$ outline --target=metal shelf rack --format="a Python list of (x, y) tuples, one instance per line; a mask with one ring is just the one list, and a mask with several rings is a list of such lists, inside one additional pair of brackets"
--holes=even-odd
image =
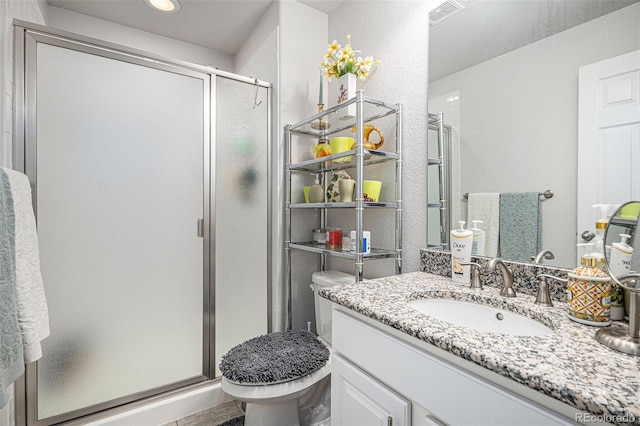
[(436, 153), (428, 152), (427, 165), (439, 168), (437, 174), (438, 180), (438, 201), (428, 200), (427, 209), (438, 209), (439, 225), (439, 231), (440, 237), (437, 245), (429, 244), (429, 248), (448, 249), (449, 245), (450, 217), (450, 200), (451, 196), (450, 187), (450, 172), (448, 169), (449, 145), (450, 135), (450, 127), (444, 124), (443, 113), (428, 114), (428, 119), (429, 129), (437, 133)]
[[(309, 117), (298, 123), (285, 126), (285, 194), (287, 194), (285, 202), (285, 289), (289, 315), (286, 326), (291, 327), (291, 250), (297, 250), (319, 254), (321, 258), (321, 269), (325, 268), (327, 256), (354, 260), (356, 282), (363, 280), (363, 266), (365, 261), (395, 258), (395, 274), (401, 273), (402, 266), (402, 104), (392, 105), (364, 96), (362, 91), (357, 91), (355, 97), (341, 104)], [(320, 211), (319, 228), (325, 227), (328, 212), (333, 209), (352, 209), (355, 213), (356, 253), (328, 249), (326, 245), (305, 241), (292, 241), (292, 211), (306, 211), (315, 209)], [(353, 202), (291, 203), (291, 174), (300, 172), (315, 174), (323, 174), (344, 169), (355, 169), (355, 178), (356, 184)], [(356, 144), (353, 150), (324, 157), (293, 163), (291, 141), (296, 134), (326, 139), (330, 136), (353, 128), (357, 128), (355, 135)], [(370, 209), (387, 209), (395, 211), (395, 241), (392, 248), (371, 247), (371, 252), (367, 254), (362, 253), (364, 211)], [(363, 197), (364, 167), (382, 163), (395, 164), (395, 200), (382, 202), (366, 202)], [(364, 149), (364, 124), (392, 115), (395, 116), (395, 130), (396, 146), (395, 153)], [(345, 119), (339, 117), (340, 110), (356, 103), (356, 116)]]

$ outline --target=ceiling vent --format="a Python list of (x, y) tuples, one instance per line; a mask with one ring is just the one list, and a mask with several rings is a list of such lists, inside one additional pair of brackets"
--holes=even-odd
[(454, 0), (447, 0), (432, 10), (429, 15), (429, 21), (432, 26), (442, 22), (443, 21), (460, 12), (465, 8), (462, 4)]

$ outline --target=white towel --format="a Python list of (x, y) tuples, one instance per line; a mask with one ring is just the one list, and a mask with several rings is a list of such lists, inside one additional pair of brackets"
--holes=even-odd
[(41, 341), (50, 334), (48, 312), (40, 266), (38, 239), (36, 231), (36, 225), (32, 202), (30, 183), (26, 175), (16, 171), (4, 168), (5, 172), (9, 178), (14, 205), (15, 219), (16, 298), (19, 324), (23, 342), (25, 363), (30, 363), (36, 361), (42, 356)]
[(490, 257), (497, 257), (498, 253), (500, 216), (499, 217), (500, 205), (500, 193), (469, 193), (468, 199), (467, 214), (468, 228), (471, 228), (471, 220), (481, 220), (484, 222), (479, 228), (485, 231), (485, 256)]
[(24, 373), (24, 366), (23, 348), (18, 318), (16, 298), (15, 253), (15, 218), (12, 195), (9, 179), (5, 172), (0, 169), (0, 409), (6, 405), (10, 398), (7, 388)]

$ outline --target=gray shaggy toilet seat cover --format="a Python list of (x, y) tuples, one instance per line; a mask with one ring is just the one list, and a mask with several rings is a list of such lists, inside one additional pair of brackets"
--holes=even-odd
[(323, 367), (329, 358), (330, 353), (327, 347), (311, 333), (303, 330), (293, 331), (289, 330), (264, 335), (251, 339), (232, 348), (222, 358), (219, 367), (224, 377), (231, 382), (242, 385), (274, 384), (294, 380), (309, 374)]

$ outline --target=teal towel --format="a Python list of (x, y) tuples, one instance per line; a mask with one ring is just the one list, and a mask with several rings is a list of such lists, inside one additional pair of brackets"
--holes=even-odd
[(525, 192), (521, 193), (500, 193), (500, 256), (505, 259), (523, 262), (530, 262), (532, 258), (540, 251), (541, 239), (540, 197), (538, 192)]
[(4, 171), (0, 168), (0, 409), (6, 405), (8, 398), (7, 388), (21, 376), (24, 371), (23, 347), (18, 320), (16, 300), (15, 251), (15, 218), (13, 202), (9, 178)]

